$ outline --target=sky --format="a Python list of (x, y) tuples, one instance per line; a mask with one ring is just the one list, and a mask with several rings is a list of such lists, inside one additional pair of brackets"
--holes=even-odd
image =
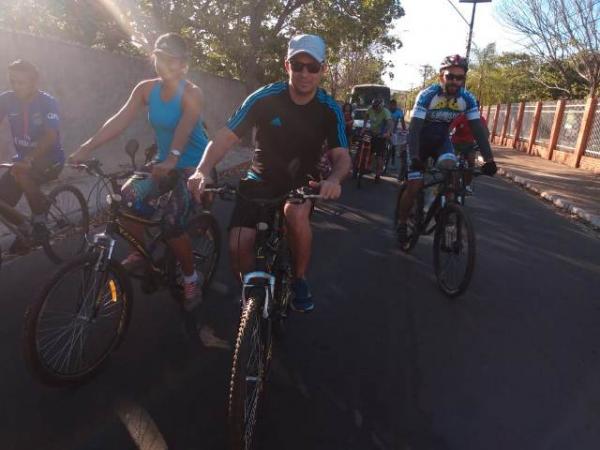
[[(427, 63), (437, 68), (443, 57), (452, 54), (465, 54), (469, 28), (449, 3), (449, 0), (401, 0), (406, 15), (396, 22), (393, 34), (402, 40), (404, 46), (389, 56), (394, 65), (394, 80), (384, 77), (385, 83), (394, 89), (405, 90), (423, 83), (418, 67)], [(494, 0), (490, 3), (477, 4), (473, 41), (478, 47), (483, 47), (492, 42), (496, 42), (498, 52), (524, 49), (518, 42), (524, 38), (512, 33), (501, 24), (495, 14), (495, 5), (503, 0)], [(470, 21), (473, 4), (460, 3), (456, 0), (450, 0), (462, 13), (465, 18)]]

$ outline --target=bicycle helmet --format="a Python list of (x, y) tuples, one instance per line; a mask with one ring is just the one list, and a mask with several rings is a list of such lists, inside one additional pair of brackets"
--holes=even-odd
[(440, 72), (451, 67), (459, 67), (463, 68), (466, 73), (469, 69), (468, 64), (468, 59), (461, 56), (457, 54), (451, 55), (444, 58), (441, 63), (439, 68)]

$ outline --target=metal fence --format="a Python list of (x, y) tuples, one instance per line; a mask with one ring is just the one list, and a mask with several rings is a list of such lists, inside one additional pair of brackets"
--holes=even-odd
[(584, 156), (595, 158), (600, 158), (600, 100), (598, 106), (597, 104), (596, 112), (588, 140), (587, 147), (584, 152)]
[(556, 109), (556, 101), (548, 101), (543, 103), (541, 113), (536, 140), (536, 142), (541, 143), (547, 143), (550, 139), (553, 122)]
[(518, 114), (520, 106), (518, 103), (516, 104), (512, 104), (510, 109), (510, 113), (509, 122), (507, 127), (507, 131), (506, 135), (509, 137), (513, 138), (515, 134), (516, 130)]
[(536, 108), (537, 104), (535, 103), (527, 103), (525, 106), (523, 116), (519, 140), (524, 141), (528, 141), (531, 131)]
[(496, 108), (493, 106), (490, 110), (489, 117), (485, 118), (487, 119), (488, 129), (490, 133), (493, 131), (494, 120), (496, 112)]
[(585, 105), (580, 100), (566, 102), (562, 123), (560, 127), (559, 135), (557, 143), (557, 148), (562, 151), (570, 153), (573, 153), (575, 149), (579, 133), (583, 120)]
[(498, 114), (498, 118), (496, 130), (496, 135), (501, 135), (502, 133), (503, 128), (505, 120), (507, 109), (507, 105), (501, 105)]

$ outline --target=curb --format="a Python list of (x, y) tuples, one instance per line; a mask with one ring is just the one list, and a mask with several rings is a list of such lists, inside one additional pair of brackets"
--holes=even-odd
[(515, 183), (538, 195), (545, 200), (549, 201), (558, 208), (581, 219), (581, 220), (595, 229), (600, 230), (600, 215), (592, 214), (585, 210), (573, 204), (559, 195), (543, 191), (526, 179), (513, 173), (508, 170), (499, 167), (498, 173), (504, 177), (510, 179)]

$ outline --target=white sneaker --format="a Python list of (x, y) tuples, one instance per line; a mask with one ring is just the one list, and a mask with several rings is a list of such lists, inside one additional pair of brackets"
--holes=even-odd
[(193, 310), (201, 304), (203, 299), (202, 295), (202, 291), (203, 279), (202, 274), (197, 274), (196, 272), (194, 279), (186, 280), (184, 276), (183, 289), (183, 306), (185, 310), (189, 312)]

